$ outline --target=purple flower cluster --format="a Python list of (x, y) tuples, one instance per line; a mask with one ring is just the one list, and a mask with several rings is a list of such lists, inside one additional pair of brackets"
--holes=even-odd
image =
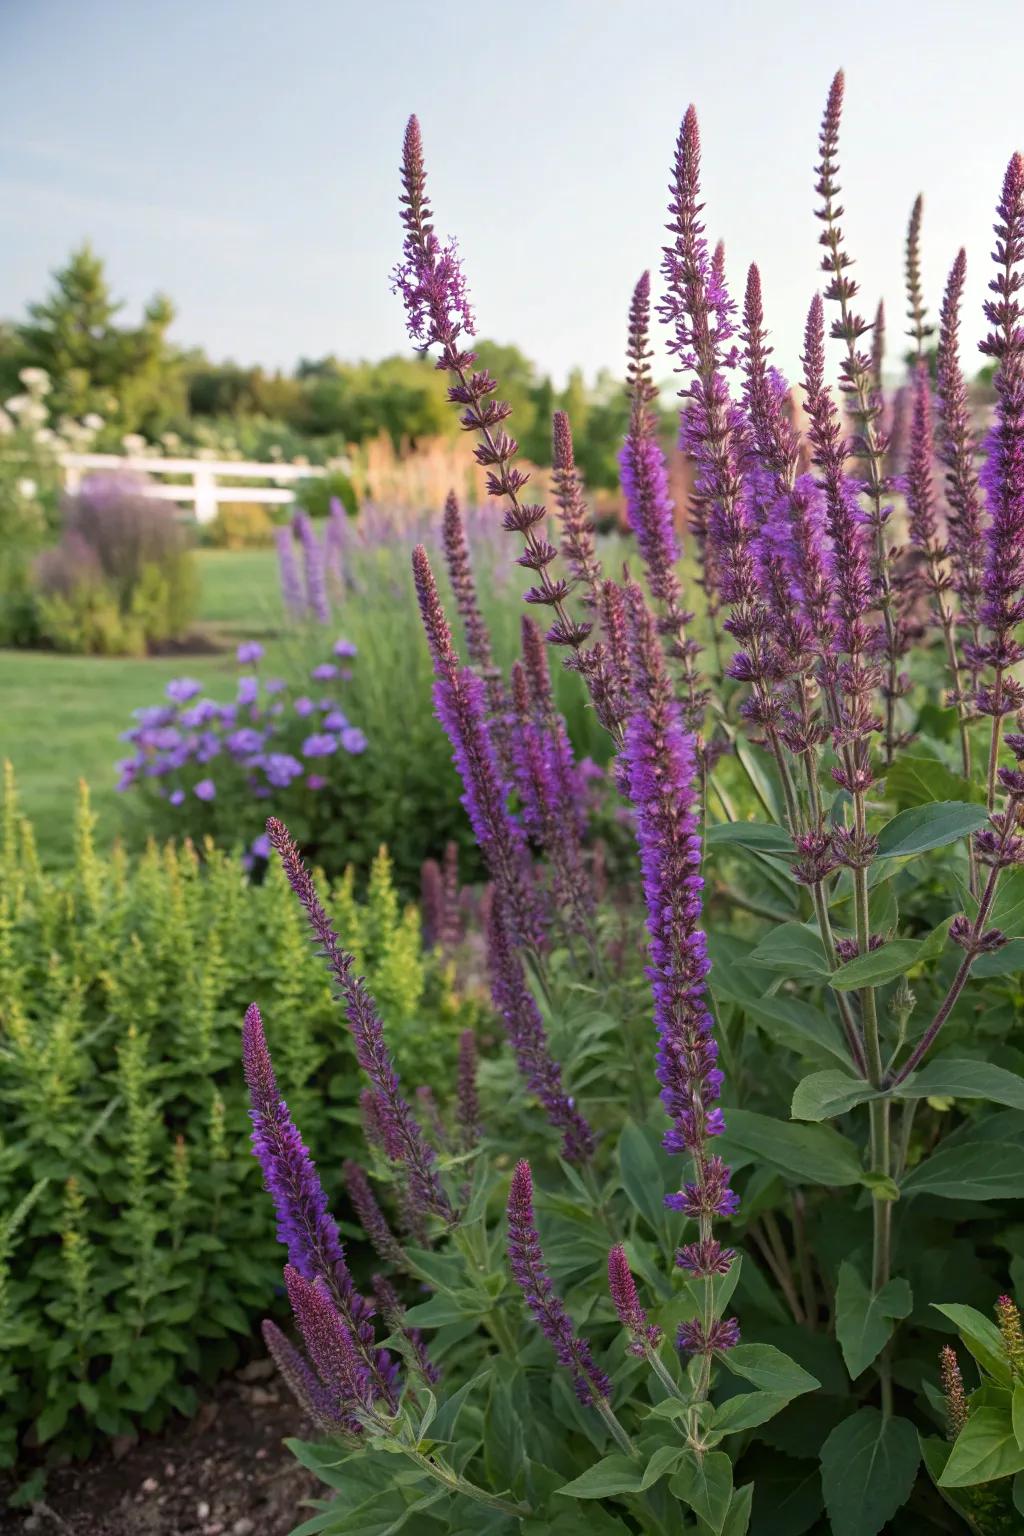
[(507, 1207), (508, 1229), (508, 1256), (512, 1276), (523, 1292), (526, 1304), (553, 1348), (560, 1364), (570, 1373), (578, 1400), (590, 1407), (600, 1398), (607, 1399), (612, 1391), (608, 1376), (595, 1364), (589, 1344), (575, 1333), (572, 1322), (550, 1279), (534, 1218), (532, 1174), (529, 1163), (520, 1159), (513, 1173)]
[[(316, 665), (310, 675), (326, 692), (318, 700), (293, 692), (282, 678), (261, 678), (257, 670), (241, 672), (234, 701), (224, 705), (201, 695), (201, 683), (188, 677), (173, 679), (166, 687), (167, 703), (135, 711), (136, 724), (121, 737), (135, 748), (134, 756), (120, 761), (118, 791), (146, 785), (176, 809), (196, 800), (209, 805), (222, 789), (264, 801), (292, 787), (317, 792), (328, 782), (312, 765), (338, 753), (360, 755), (368, 746), (364, 732), (350, 722), (338, 703), (337, 690), (352, 673), (340, 663), (355, 654), (349, 641), (339, 640), (333, 649), (338, 661)], [(249, 641), (239, 644), (236, 658), (242, 667), (256, 669), (265, 654), (259, 642)]]
[(620, 1322), (631, 1336), (630, 1352), (641, 1358), (650, 1350), (658, 1348), (663, 1333), (656, 1325), (648, 1322), (647, 1315), (640, 1303), (636, 1286), (623, 1245), (618, 1243), (610, 1250), (608, 1260), (608, 1276), (609, 1292)]

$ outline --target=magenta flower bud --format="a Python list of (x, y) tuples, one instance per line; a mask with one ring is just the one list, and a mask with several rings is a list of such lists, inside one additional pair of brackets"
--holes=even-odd
[(619, 1244), (610, 1249), (608, 1260), (608, 1280), (610, 1296), (621, 1324), (631, 1335), (630, 1353), (642, 1358), (648, 1349), (657, 1348), (663, 1335), (659, 1327), (648, 1322), (646, 1313), (640, 1304), (635, 1282), (631, 1272), (623, 1245)]

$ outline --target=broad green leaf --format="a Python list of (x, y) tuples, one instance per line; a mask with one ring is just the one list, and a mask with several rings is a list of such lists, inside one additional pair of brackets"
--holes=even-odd
[(643, 1481), (644, 1468), (639, 1461), (620, 1453), (615, 1453), (605, 1457), (578, 1477), (557, 1490), (560, 1495), (578, 1499), (594, 1499), (608, 1497), (618, 1494), (639, 1491)]
[(886, 772), (886, 796), (902, 808), (922, 805), (932, 802), (961, 802), (971, 800), (974, 787), (964, 778), (954, 773), (936, 758), (911, 754), (898, 756)]
[(966, 1529), (978, 1536), (983, 1535), (966, 1501), (972, 1496), (960, 1490), (940, 1487), (940, 1480), (952, 1448), (949, 1442), (934, 1436), (920, 1436), (920, 1445), (923, 1461), (929, 1476), (939, 1495), (947, 1505), (955, 1511), (963, 1521)]
[[(1024, 869), (1013, 868), (1002, 871), (996, 897), (989, 916), (991, 926), (997, 927), (1011, 938), (1024, 936)], [(976, 910), (976, 903), (968, 911), (972, 917)]]
[(806, 1125), (776, 1120), (769, 1116), (733, 1108), (727, 1112), (727, 1130), (722, 1139), (723, 1155), (729, 1158), (728, 1148), (748, 1154), (794, 1177), (811, 1183), (839, 1187), (861, 1182), (863, 1173), (860, 1156), (855, 1146), (832, 1128), (822, 1125)]
[(830, 973), (820, 937), (816, 931), (799, 923), (791, 922), (780, 924), (771, 930), (758, 945), (750, 957), (751, 963), (767, 969), (784, 971), (788, 976), (816, 976), (827, 977)]
[(760, 1343), (738, 1344), (722, 1354), (721, 1359), (726, 1368), (765, 1392), (791, 1398), (819, 1388), (822, 1383), (774, 1345)]
[(732, 1497), (732, 1465), (729, 1457), (722, 1452), (712, 1451), (698, 1457), (693, 1451), (685, 1453), (685, 1459), (669, 1485), (671, 1492), (690, 1506), (715, 1536), (722, 1536)]
[(960, 1099), (981, 1099), (1024, 1110), (1024, 1078), (1015, 1073), (983, 1061), (964, 1059), (940, 1058), (925, 1065), (894, 1092), (902, 1098), (950, 1097)]
[(878, 858), (906, 857), (953, 843), (985, 825), (988, 819), (985, 806), (959, 801), (944, 801), (915, 807), (901, 812), (884, 826), (879, 833)]
[(775, 854), (782, 857), (795, 856), (796, 851), (790, 836), (783, 827), (772, 823), (738, 821), (713, 824), (707, 830), (705, 840), (707, 848), (739, 846), (755, 852)]
[(878, 1409), (865, 1406), (836, 1426), (823, 1445), (821, 1453), (822, 1485), (833, 1536), (875, 1536), (905, 1503), (913, 1487), (920, 1458), (917, 1433), (910, 1421), (896, 1416), (885, 1420)]
[[(850, 1065), (850, 1056), (835, 1018), (821, 1006), (788, 996), (754, 997), (738, 997), (744, 1012), (762, 1026), (773, 1042), (780, 1041), (803, 1053), (808, 1046), (821, 1049), (846, 1065)], [(713, 972), (713, 991), (719, 993), (721, 978)]]
[(829, 984), (836, 990), (845, 991), (863, 987), (881, 985), (905, 973), (926, 956), (922, 954), (926, 941), (907, 939), (896, 939), (840, 965), (830, 976)]
[(792, 1399), (792, 1394), (777, 1392), (756, 1391), (749, 1393), (741, 1393), (729, 1398), (716, 1409), (712, 1427), (717, 1433), (732, 1434), (767, 1422), (786, 1407)]
[(438, 1328), (482, 1315), (487, 1310), (479, 1296), (467, 1294), (462, 1298), (447, 1294), (437, 1295), (410, 1308), (406, 1316), (410, 1326), (422, 1328)]
[(1014, 1383), (1011, 1407), (1012, 1426), (1018, 1447), (1024, 1450), (1024, 1385), (1018, 1381)]
[(1024, 1450), (1018, 1445), (1010, 1415), (996, 1408), (981, 1408), (971, 1412), (966, 1424), (957, 1437), (939, 1482), (942, 1487), (967, 1487), (1024, 1471)]
[(661, 1232), (665, 1219), (665, 1208), (663, 1202), (665, 1183), (649, 1133), (630, 1120), (621, 1131), (618, 1148), (619, 1165), (623, 1186), (633, 1205), (644, 1216), (655, 1232)]
[(980, 979), (1013, 975), (1024, 970), (1024, 939), (1017, 938), (1011, 940), (999, 949), (989, 954), (980, 955), (973, 963), (970, 974), (972, 978)]
[(897, 1320), (907, 1317), (912, 1309), (912, 1296), (907, 1280), (900, 1278), (891, 1279), (879, 1292), (872, 1292), (849, 1261), (843, 1261), (840, 1266), (836, 1295), (836, 1333), (851, 1379), (856, 1379), (877, 1357), (892, 1335)]
[(877, 1096), (877, 1091), (869, 1084), (836, 1070), (823, 1070), (803, 1078), (794, 1091), (791, 1108), (791, 1117), (795, 1120), (819, 1122), (841, 1114)]
[[(749, 1527), (755, 1483), (751, 1482), (733, 1491), (727, 1515), (720, 1536), (746, 1536)], [(703, 1532), (711, 1531), (711, 1527), (699, 1520), (699, 1529)]]
[(904, 1196), (927, 1193), (945, 1198), (979, 1201), (1018, 1198), (1024, 1188), (1024, 1147), (1011, 1143), (997, 1144), (979, 1141), (962, 1143), (948, 1147), (941, 1147), (908, 1175), (900, 1185)]
[(685, 1453), (683, 1446), (677, 1445), (661, 1445), (653, 1452), (644, 1469), (641, 1484), (641, 1491), (651, 1488), (662, 1476), (675, 1469)]
[(1014, 1478), (1012, 1486), (1012, 1497), (1014, 1508), (1019, 1514), (1024, 1515), (1024, 1473), (1018, 1473)]
[(1006, 1357), (1005, 1347), (1001, 1334), (993, 1321), (974, 1308), (963, 1304), (943, 1304), (933, 1303), (934, 1308), (953, 1323), (964, 1343), (978, 1364), (997, 1382), (1008, 1387), (1013, 1376)]

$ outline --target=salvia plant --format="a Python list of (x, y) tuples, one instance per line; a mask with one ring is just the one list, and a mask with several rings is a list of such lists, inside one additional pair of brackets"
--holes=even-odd
[[(342, 1236), (280, 1080), (291, 1017), (267, 997), (247, 1011), (242, 1042), (256, 1153), (277, 1214), (296, 1337), (268, 1325), (267, 1344), (316, 1432), (295, 1450), (332, 1490), (299, 1532), (838, 1532), (1016, 1529), (1008, 1478), (1024, 1465), (1019, 1318), (1008, 1290), (1024, 1282), (1024, 1229), (1012, 1221), (1024, 1178), (1024, 1088), (1018, 1030), (1024, 926), (1024, 738), (1018, 631), (1024, 603), (1024, 159), (1011, 158), (999, 193), (983, 352), (995, 362), (995, 413), (983, 438), (972, 413), (958, 337), (966, 257), (956, 254), (938, 317), (935, 379), (925, 363), (931, 329), (921, 277), (922, 203), (914, 203), (906, 251), (912, 363), (898, 402), (882, 395), (884, 317), (863, 319), (840, 203), (841, 72), (829, 89), (814, 176), (824, 286), (810, 301), (797, 387), (772, 362), (759, 270), (751, 266), (738, 304), (705, 223), (697, 114), (687, 110), (674, 151), (660, 290), (642, 273), (629, 304), (626, 359), (631, 415), (620, 466), (635, 555), (626, 573), (604, 569), (564, 412), (553, 419), (552, 507), (534, 500), (496, 379), (473, 356), (474, 317), (456, 243), (434, 232), (418, 120), (409, 119), (402, 158), (403, 253), (393, 276), (416, 345), (436, 358), (527, 582), (519, 661), (497, 668), (454, 498), (444, 510), (444, 555), (462, 633), (457, 639), (426, 549), (414, 552), (413, 577), (434, 673), (434, 699), (490, 881), (483, 921), (492, 1002), (509, 1049), (475, 1069), (476, 1040), (464, 1039), (450, 1110), (406, 1088), (381, 1010), (285, 824), (271, 819), (267, 834), (323, 960), (356, 1053), (366, 1145), (360, 1215), (380, 1268), (368, 1285)], [(611, 889), (585, 824), (582, 776), (551, 694), (551, 657), (577, 675), (613, 749), (615, 782), (636, 841), (635, 890)], [(695, 469), (684, 563), (654, 406), (651, 311), (661, 320), (680, 383), (680, 440)], [(958, 1327), (981, 1372), (950, 1353)], [(838, 383), (827, 378), (826, 338), (839, 352)]]
[[(152, 845), (137, 859), (98, 850), (85, 790), (78, 806), (74, 869), (55, 878), (39, 868), (30, 824), (17, 813), (13, 776), (7, 774), (0, 841), (0, 1466), (85, 1452), (97, 1439), (157, 1426), (171, 1411), (190, 1412), (204, 1383), (245, 1357), (252, 1331), (280, 1274), (272, 1223), (245, 1140), (244, 1087), (237, 1072), (239, 1018), (255, 974), (263, 996), (291, 1022), (277, 1054), (282, 1086), (316, 1136), (335, 1149), (329, 1192), (340, 1199), (353, 1232), (361, 1225), (358, 1116), (336, 1111), (355, 1069), (352, 1048), (337, 1029), (330, 993), (279, 868), (253, 886), (235, 856), (208, 845), (201, 860), (190, 843)], [(330, 894), (331, 915), (372, 979), (402, 1069), (443, 1108), (458, 1067), (461, 1034), (477, 1021), (481, 1004), (460, 979), (462, 940), (454, 919), (425, 945), (417, 911), (397, 900), (387, 851), (381, 849), (366, 885), (346, 873)], [(458, 873), (446, 882), (458, 910)]]

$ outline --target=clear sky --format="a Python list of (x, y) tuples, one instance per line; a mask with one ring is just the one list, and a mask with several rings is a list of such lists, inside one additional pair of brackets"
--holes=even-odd
[(377, 358), (405, 347), (401, 315), (386, 278), (398, 251), (397, 166), (403, 123), (412, 109), (421, 116), (439, 233), (459, 236), (482, 334), (517, 343), (560, 379), (573, 364), (619, 369), (629, 288), (644, 265), (657, 265), (674, 135), (690, 99), (702, 118), (708, 234), (726, 239), (731, 286), (739, 294), (748, 261), (758, 259), (779, 362), (795, 367), (804, 313), (817, 280), (812, 183), (816, 130), (831, 74), (842, 63), (848, 75), (842, 150), (845, 225), (869, 312), (884, 295), (892, 333), (902, 326), (902, 245), (907, 213), (917, 191), (925, 192), (924, 276), (933, 309), (957, 246), (967, 245), (969, 276), (965, 339), (978, 338), (993, 209), (1008, 155), (1024, 143), (1024, 3), (1020, 0), (861, 0), (842, 8), (796, 0), (511, 0), (474, 6), (431, 0), (0, 0), (0, 315), (17, 316), (76, 241), (91, 238), (131, 314), (157, 288), (177, 303), (176, 339), (224, 357), (290, 367), (301, 354)]

